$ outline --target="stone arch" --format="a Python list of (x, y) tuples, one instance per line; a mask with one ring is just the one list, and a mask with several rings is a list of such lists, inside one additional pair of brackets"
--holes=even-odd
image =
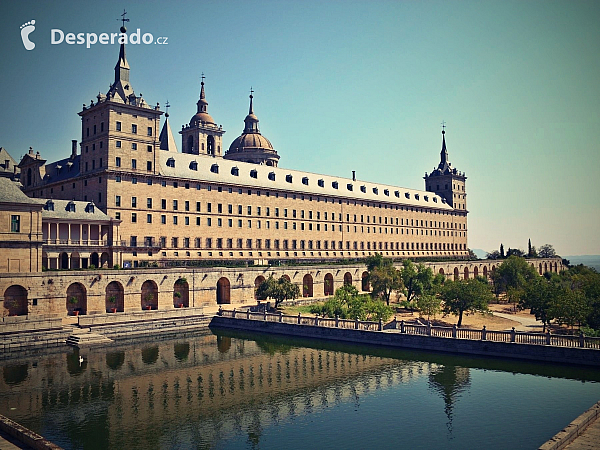
[(207, 154), (210, 155), (215, 155), (215, 141), (213, 136), (212, 135), (208, 135), (207, 138)]
[(158, 288), (156, 284), (153, 280), (147, 280), (142, 284), (141, 295), (141, 307), (143, 310), (158, 309)]
[(487, 280), (488, 276), (488, 271), (487, 266), (484, 266), (483, 269), (483, 275)]
[(64, 252), (60, 254), (60, 269), (69, 269), (69, 255), (65, 252)]
[(146, 347), (141, 350), (141, 355), (143, 363), (147, 365), (152, 365), (156, 363), (158, 359), (159, 353), (159, 348), (156, 344), (156, 346)]
[(554, 264), (554, 272), (558, 273), (558, 266), (556, 261)]
[(473, 274), (474, 278), (478, 277), (479, 275), (479, 269), (476, 265), (473, 270)]
[(107, 252), (103, 252), (101, 255), (100, 260), (100, 266), (106, 268), (108, 268), (110, 261), (109, 255)]
[(87, 310), (87, 301), (86, 288), (80, 283), (73, 283), (67, 288), (66, 295), (66, 306), (68, 313), (75, 314), (86, 314)]
[(266, 281), (264, 276), (260, 275), (255, 279), (254, 284), (254, 296), (255, 300), (263, 300), (267, 299), (262, 297), (264, 297), (263, 295), (260, 299), (257, 293), (257, 291), (261, 284), (262, 284)]
[(439, 269), (439, 274), (445, 275), (444, 269), (442, 268)]
[(227, 277), (223, 277), (218, 280), (217, 285), (217, 304), (231, 304), (230, 291), (230, 283)]
[(5, 290), (4, 295), (4, 308), (3, 315), (17, 316), (18, 315), (28, 315), (28, 293), (26, 289), (19, 285), (12, 285)]
[(288, 282), (291, 282), (291, 280), (289, 276), (285, 274), (281, 276), (283, 277), (282, 278), (286, 279)]
[(548, 269), (547, 264), (548, 263), (544, 262), (544, 273), (548, 272)]
[(70, 258), (71, 262), (70, 267), (72, 269), (79, 269), (82, 267), (80, 253), (76, 251), (75, 251), (71, 253)]
[(97, 252), (93, 252), (90, 257), (90, 265), (92, 265), (97, 268), (99, 267), (99, 256)]
[(344, 275), (344, 280), (343, 284), (346, 285), (352, 285), (352, 276), (350, 272), (346, 272)]
[(456, 266), (454, 269), (454, 280), (456, 281), (460, 279), (459, 272), (459, 270)]
[(333, 276), (331, 273), (327, 273), (324, 278), (324, 296), (329, 296), (333, 295), (334, 291), (334, 281)]
[(185, 278), (178, 278), (174, 284), (173, 299), (173, 307), (189, 307), (189, 284)]
[(366, 291), (364, 292), (370, 291), (370, 288), (369, 275), (367, 271), (364, 271), (362, 274), (362, 280), (361, 287), (362, 291)]
[(470, 268), (466, 267), (464, 269), (464, 279), (467, 280), (469, 279), (470, 271), (469, 273), (469, 269)]
[(117, 281), (111, 281), (107, 286), (105, 292), (105, 302), (106, 310), (109, 311), (113, 310), (116, 312), (124, 312), (124, 291), (123, 287), (121, 283)]
[(542, 275), (543, 273), (542, 268), (542, 264), (540, 261), (539, 266), (539, 274)]
[(303, 278), (303, 297), (313, 297), (313, 278), (310, 274), (306, 274)]

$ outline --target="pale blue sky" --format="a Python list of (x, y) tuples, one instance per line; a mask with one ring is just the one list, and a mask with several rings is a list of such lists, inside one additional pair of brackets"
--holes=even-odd
[[(262, 131), (279, 153), (281, 167), (349, 177), (354, 169), (359, 179), (424, 189), (423, 174), (438, 163), (441, 141), (440, 122), (445, 119), (450, 162), (468, 175), (469, 247), (491, 250), (500, 246), (526, 248), (529, 237), (534, 245), (553, 243), (560, 254), (600, 254), (600, 201), (598, 197), (600, 150), (597, 128), (600, 121), (600, 2), (561, 1), (429, 2), (376, 1), (197, 1), (189, 2), (3, 2), (1, 9), (0, 142), (17, 160), (31, 146), (50, 162), (70, 154), (70, 139), (80, 139), (80, 120), (76, 113), (100, 91), (107, 92), (118, 53), (118, 45), (50, 45), (50, 29), (58, 28), (66, 32), (117, 32), (123, 6), (128, 10), (129, 29), (168, 37), (168, 45), (130, 45), (127, 50), (133, 88), (151, 103), (171, 101), (171, 124), (175, 133), (195, 113), (201, 71), (205, 73), (209, 113), (225, 128), (224, 147), (242, 132), (250, 85), (255, 89), (255, 109)], [(35, 18), (36, 30), (30, 35), (37, 48), (27, 52), (20, 41), (20, 25)]]

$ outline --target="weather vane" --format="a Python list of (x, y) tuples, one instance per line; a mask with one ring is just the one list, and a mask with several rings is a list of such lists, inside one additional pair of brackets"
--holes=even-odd
[(251, 97), (253, 93), (254, 92), (252, 86), (251, 87), (250, 93)]
[(445, 131), (445, 127), (446, 127), (445, 123), (447, 122), (443, 121), (441, 124), (443, 129), (443, 131)]
[(131, 20), (127, 18), (125, 18), (125, 16), (127, 13), (125, 9), (124, 10), (123, 14), (121, 14), (122, 19), (116, 19), (122, 21), (122, 27), (125, 28), (125, 22), (129, 22)]
[(168, 112), (170, 105), (168, 99), (167, 100), (165, 105), (166, 109), (166, 113), (168, 116)]

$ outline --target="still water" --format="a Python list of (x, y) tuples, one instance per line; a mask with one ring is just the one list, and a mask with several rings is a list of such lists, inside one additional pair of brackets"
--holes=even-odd
[(23, 355), (0, 362), (0, 413), (10, 417), (65, 448), (80, 449), (292, 448), (470, 448), (536, 448), (600, 398), (600, 370), (403, 351), (218, 331), (182, 336), (175, 339), (114, 344), (109, 348)]

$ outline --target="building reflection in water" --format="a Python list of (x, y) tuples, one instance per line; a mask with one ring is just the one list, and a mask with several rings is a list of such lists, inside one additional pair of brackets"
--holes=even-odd
[(268, 339), (256, 341), (207, 334), (184, 339), (145, 343), (139, 346), (114, 346), (107, 349), (92, 349), (21, 360), (16, 364), (6, 362), (2, 368), (3, 377), (0, 381), (0, 412), (38, 431), (60, 444), (86, 447), (86, 443), (113, 448), (126, 448), (133, 444), (137, 448), (211, 446), (236, 434), (246, 435), (248, 446), (257, 447), (265, 427), (347, 402), (358, 409), (361, 399), (370, 393), (423, 377), (429, 377), (430, 386), (444, 398), (451, 430), (452, 406), (461, 391), (469, 386), (469, 369), (441, 366), (437, 364), (289, 345)]

